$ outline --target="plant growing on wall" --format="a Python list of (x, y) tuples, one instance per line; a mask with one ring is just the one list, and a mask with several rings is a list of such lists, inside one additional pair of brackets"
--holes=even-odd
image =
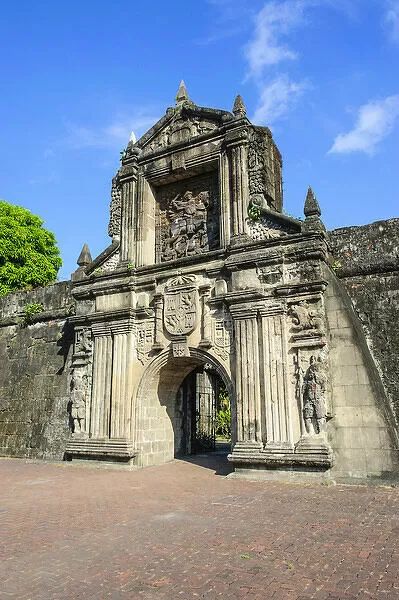
[(59, 269), (62, 263), (54, 235), (44, 228), (42, 219), (24, 208), (10, 204), (4, 201), (0, 201), (0, 297), (10, 292), (22, 289), (29, 289), (48, 284), (55, 281)]
[(43, 305), (40, 303), (31, 303), (24, 306), (23, 311), (23, 325), (26, 326), (34, 322), (34, 317), (42, 312), (43, 312)]

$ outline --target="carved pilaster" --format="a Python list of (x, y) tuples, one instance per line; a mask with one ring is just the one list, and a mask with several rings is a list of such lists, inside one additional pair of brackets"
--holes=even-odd
[(199, 345), (204, 348), (209, 348), (212, 346), (211, 333), (211, 325), (210, 310), (208, 305), (208, 301), (210, 297), (210, 285), (204, 285), (199, 288), (201, 304), (201, 340)]
[(263, 357), (262, 364), (262, 386), (264, 395), (265, 411), (266, 439), (265, 451), (273, 452), (280, 452), (289, 450), (293, 448), (292, 435), (291, 412), (289, 393), (287, 361), (287, 338), (285, 318), (283, 306), (260, 307)]
[(220, 158), (219, 162), (220, 176), (220, 199), (221, 209), (220, 232), (220, 244), (222, 248), (227, 247), (230, 242), (231, 212), (230, 189), (229, 162), (227, 154), (223, 153)]
[(231, 311), (234, 321), (236, 348), (236, 376), (237, 388), (236, 392), (237, 414), (237, 443), (235, 448), (250, 447), (258, 449), (262, 448), (262, 424), (259, 365), (259, 350), (257, 314), (257, 309), (246, 306), (231, 306)]
[(232, 211), (232, 235), (238, 241), (248, 235), (247, 228), (248, 207), (249, 199), (248, 172), (248, 137), (246, 129), (240, 128), (229, 131), (226, 135), (226, 143), (229, 151), (230, 165), (230, 176)]
[(110, 438), (122, 438), (126, 437), (130, 424), (130, 406), (131, 384), (130, 386), (133, 341), (131, 332), (125, 332), (114, 335), (113, 340), (112, 371), (112, 380), (110, 422)]
[(162, 318), (163, 310), (163, 294), (156, 294), (154, 297), (154, 307), (155, 311), (154, 328), (154, 343), (152, 347), (153, 350), (161, 350), (164, 348), (164, 344), (162, 340), (163, 324), (163, 316)]
[(137, 190), (137, 155), (134, 155), (128, 165), (124, 165), (121, 170), (125, 169), (129, 175), (128, 179), (122, 181), (121, 185), (122, 191), (122, 208), (121, 231), (121, 261), (127, 263), (135, 263), (134, 234), (134, 226), (135, 218), (134, 209)]
[(111, 332), (107, 324), (93, 324), (94, 344), (93, 371), (93, 382), (89, 432), (91, 437), (104, 438), (109, 436), (110, 403), (111, 395), (112, 367), (112, 341)]

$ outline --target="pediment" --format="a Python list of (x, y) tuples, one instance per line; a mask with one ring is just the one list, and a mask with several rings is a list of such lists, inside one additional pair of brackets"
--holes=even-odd
[(183, 107), (170, 108), (162, 118), (148, 131), (137, 141), (136, 146), (144, 152), (155, 152), (163, 148), (190, 141), (191, 139), (210, 134), (217, 131), (225, 119), (233, 117), (230, 112), (197, 106), (188, 101)]

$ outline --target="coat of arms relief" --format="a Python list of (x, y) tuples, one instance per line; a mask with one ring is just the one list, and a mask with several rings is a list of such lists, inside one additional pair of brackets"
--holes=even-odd
[(170, 280), (165, 290), (164, 299), (164, 327), (168, 334), (174, 336), (185, 336), (189, 334), (196, 328), (198, 320), (198, 294), (195, 276), (180, 276)]

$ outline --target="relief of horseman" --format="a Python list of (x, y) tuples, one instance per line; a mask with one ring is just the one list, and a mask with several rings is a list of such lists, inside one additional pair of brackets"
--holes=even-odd
[(206, 214), (209, 203), (207, 192), (201, 192), (195, 197), (191, 191), (187, 191), (182, 195), (178, 194), (169, 202), (168, 216), (170, 220), (170, 237), (167, 243), (164, 253), (164, 257), (167, 260), (200, 253), (202, 249), (208, 247), (208, 240), (206, 228)]

